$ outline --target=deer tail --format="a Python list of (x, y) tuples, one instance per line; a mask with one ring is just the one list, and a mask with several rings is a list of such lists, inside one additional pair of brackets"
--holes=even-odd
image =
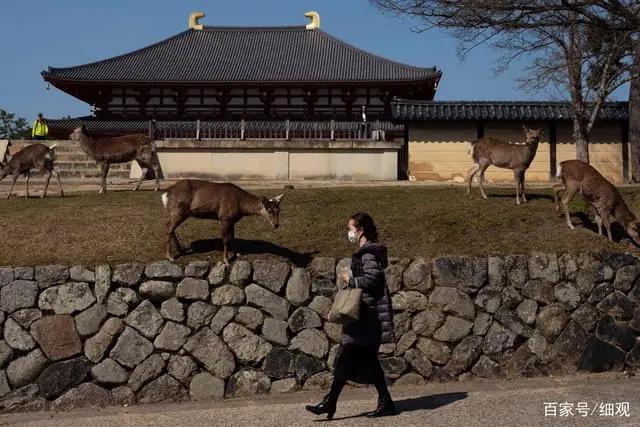
[(473, 157), (473, 153), (475, 146), (475, 141), (465, 143), (467, 144), (467, 154), (472, 155)]
[(559, 163), (557, 166), (556, 178), (561, 178), (562, 174), (562, 163)]
[(58, 145), (56, 144), (52, 144), (54, 145), (50, 146), (48, 151), (45, 156), (48, 159), (52, 161), (55, 159), (54, 147)]
[(170, 193), (166, 192), (162, 194), (161, 198), (164, 208), (167, 209), (169, 198), (169, 194)]

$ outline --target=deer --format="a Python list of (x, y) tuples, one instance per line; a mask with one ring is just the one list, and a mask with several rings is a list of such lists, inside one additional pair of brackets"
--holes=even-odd
[(231, 183), (216, 183), (204, 180), (186, 179), (178, 182), (170, 187), (162, 194), (161, 199), (164, 207), (169, 216), (166, 226), (167, 239), (165, 246), (165, 257), (172, 262), (176, 259), (171, 255), (171, 243), (175, 242), (180, 257), (182, 250), (175, 233), (176, 228), (188, 218), (210, 219), (220, 221), (220, 233), (223, 244), (223, 260), (225, 265), (229, 266), (228, 248), (230, 240), (235, 238), (235, 224), (246, 216), (263, 216), (270, 222), (274, 229), (279, 229), (279, 220), (280, 206), (284, 193), (272, 198), (256, 196)]
[(79, 143), (82, 151), (95, 161), (101, 169), (101, 187), (99, 194), (107, 193), (106, 178), (111, 164), (118, 163), (125, 163), (134, 160), (138, 163), (142, 170), (141, 177), (132, 191), (137, 191), (149, 169), (153, 169), (155, 176), (155, 191), (159, 191), (159, 171), (160, 167), (154, 140), (143, 134), (137, 134), (95, 139), (89, 136), (85, 125), (80, 125), (71, 133), (70, 139)]
[(585, 162), (578, 160), (567, 160), (559, 164), (557, 174), (558, 181), (553, 186), (555, 210), (560, 211), (559, 193), (564, 192), (561, 200), (568, 227), (572, 230), (576, 229), (571, 221), (568, 205), (576, 193), (580, 193), (585, 201), (595, 210), (595, 218), (598, 228), (598, 235), (602, 235), (602, 225), (606, 230), (608, 238), (612, 242), (611, 226), (612, 218), (623, 226), (626, 232), (636, 243), (640, 243), (640, 222), (629, 209), (615, 186), (592, 166)]
[(492, 165), (502, 168), (513, 170), (516, 183), (516, 204), (520, 205), (520, 194), (522, 194), (522, 202), (527, 203), (525, 192), (525, 173), (534, 159), (542, 133), (542, 129), (529, 129), (523, 125), (523, 129), (526, 139), (526, 143), (510, 143), (487, 136), (469, 143), (468, 152), (472, 157), (474, 164), (467, 172), (467, 195), (470, 195), (473, 176), (479, 173), (478, 181), (481, 194), (484, 199), (488, 199), (483, 187), (484, 173), (488, 167)]
[(6, 152), (6, 162), (0, 161), (0, 181), (11, 174), (12, 182), (7, 199), (11, 197), (16, 181), (21, 174), (26, 176), (26, 193), (25, 198), (29, 198), (29, 181), (32, 170), (47, 171), (45, 186), (41, 198), (46, 196), (52, 172), (56, 176), (60, 191), (60, 196), (63, 198), (64, 194), (58, 171), (54, 167), (54, 158), (55, 160), (54, 148), (57, 144), (49, 146), (42, 144), (32, 144), (23, 148), (11, 156)]

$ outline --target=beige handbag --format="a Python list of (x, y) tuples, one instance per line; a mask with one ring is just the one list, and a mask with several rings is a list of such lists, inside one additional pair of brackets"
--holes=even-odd
[(347, 288), (339, 289), (335, 297), (334, 302), (328, 314), (328, 320), (333, 323), (342, 324), (347, 324), (359, 319), (362, 289), (356, 288)]

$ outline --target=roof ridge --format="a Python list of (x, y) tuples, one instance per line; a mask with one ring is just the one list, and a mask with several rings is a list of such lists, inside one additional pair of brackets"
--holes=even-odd
[(418, 67), (396, 61), (391, 60), (380, 55), (372, 53), (363, 49), (357, 47), (341, 39), (321, 30), (322, 29), (316, 29), (317, 33), (332, 41), (342, 45), (348, 48), (363, 54), (377, 59), (389, 64), (404, 67), (415, 70), (441, 74), (442, 72), (435, 67)]
[[(418, 100), (399, 98), (394, 100), (394, 102), (399, 103), (422, 104), (460, 105), (541, 105), (569, 105), (571, 101), (552, 101), (536, 100), (528, 101), (524, 100), (504, 101), (495, 101), (489, 100), (485, 101), (481, 100)], [(605, 101), (604, 105), (610, 105), (614, 104), (623, 105), (628, 104), (628, 101), (616, 100)], [(588, 101), (587, 105), (591, 105), (592, 103)]]
[(96, 61), (88, 62), (83, 64), (67, 67), (52, 67), (50, 66), (48, 71), (41, 72), (42, 76), (49, 74), (54, 71), (72, 70), (73, 69), (89, 66), (96, 65), (117, 59), (129, 56), (152, 48), (172, 40), (177, 39), (186, 35), (195, 30), (191, 29), (188, 29), (181, 32), (165, 38), (159, 41), (143, 47), (136, 49), (132, 51), (117, 55), (111, 57)]
[(208, 31), (303, 31), (301, 30), (308, 31), (305, 26), (295, 26), (292, 25), (288, 26), (203, 26), (203, 30)]

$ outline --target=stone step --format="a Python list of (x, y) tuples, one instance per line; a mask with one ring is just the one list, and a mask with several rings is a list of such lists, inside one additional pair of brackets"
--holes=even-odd
[[(56, 159), (55, 166), (60, 170), (94, 170), (99, 171), (100, 169), (95, 162), (91, 161), (69, 161)], [(131, 168), (131, 162), (127, 163), (112, 164), (110, 167), (110, 171), (129, 171)]]

